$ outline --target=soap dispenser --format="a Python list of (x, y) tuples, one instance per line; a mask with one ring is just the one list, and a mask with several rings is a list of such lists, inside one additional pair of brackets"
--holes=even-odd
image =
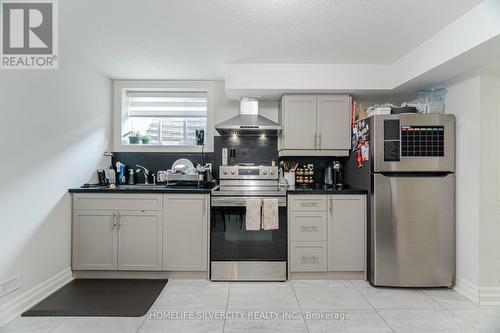
[(135, 185), (135, 176), (134, 171), (133, 169), (129, 169), (129, 173), (128, 182), (129, 185)]

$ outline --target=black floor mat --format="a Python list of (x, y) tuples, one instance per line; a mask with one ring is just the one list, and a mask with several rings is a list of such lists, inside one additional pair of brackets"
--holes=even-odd
[(22, 316), (100, 316), (123, 317), (139, 317), (145, 315), (158, 297), (168, 281), (169, 280), (163, 279), (75, 279), (27, 311), (22, 314)]

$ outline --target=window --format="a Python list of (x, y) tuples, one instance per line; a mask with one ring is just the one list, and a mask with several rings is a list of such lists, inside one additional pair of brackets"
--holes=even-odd
[(196, 144), (196, 130), (203, 130), (205, 134), (205, 151), (213, 151), (213, 134), (211, 98), (213, 93), (213, 86), (211, 82), (201, 81), (115, 81), (115, 98), (117, 118), (115, 122), (115, 151), (152, 151), (175, 152), (189, 152), (198, 151), (202, 148)]

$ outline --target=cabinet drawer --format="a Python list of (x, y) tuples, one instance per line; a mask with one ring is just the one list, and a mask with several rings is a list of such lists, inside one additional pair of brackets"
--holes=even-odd
[(90, 194), (84, 193), (82, 194), (74, 194), (73, 201), (73, 206), (75, 210), (155, 210), (162, 210), (162, 194), (128, 194), (122, 193), (98, 194)]
[(291, 242), (290, 259), (290, 272), (313, 271), (327, 271), (327, 242)]
[(291, 212), (290, 215), (289, 225), (290, 229), (290, 241), (327, 241), (327, 216), (325, 212)]
[(291, 211), (326, 211), (326, 195), (289, 195), (289, 207)]

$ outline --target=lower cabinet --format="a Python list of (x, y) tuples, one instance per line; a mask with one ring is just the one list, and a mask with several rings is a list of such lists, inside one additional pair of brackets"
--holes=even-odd
[(327, 242), (291, 242), (290, 255), (290, 271), (298, 272), (317, 271), (327, 271)]
[(188, 194), (176, 195), (165, 194), (163, 206), (166, 213), (164, 214), (163, 263), (163, 269), (175, 271), (206, 271), (208, 264), (208, 232), (209, 210), (209, 196), (206, 194)]
[(80, 211), (75, 211), (73, 215), (73, 224), (72, 265), (73, 269), (78, 270), (117, 270), (117, 250), (116, 211), (106, 210), (82, 210)]
[(365, 262), (366, 252), (366, 216), (365, 195), (329, 195), (328, 250), (328, 271), (364, 271), (366, 266)]
[(365, 195), (314, 195), (290, 195), (289, 200), (289, 261), (290, 272), (338, 272), (342, 271), (355, 272), (365, 271), (366, 267), (365, 261), (366, 245), (366, 210)]
[(118, 270), (135, 270), (156, 271), (162, 269), (162, 213), (153, 211), (125, 211), (119, 212), (117, 229), (118, 231)]
[(73, 269), (78, 270), (145, 270), (150, 271), (161, 270), (162, 266), (161, 258), (162, 240), (162, 213), (157, 211), (117, 211), (105, 210), (101, 211), (95, 210), (81, 210), (74, 213), (73, 233)]
[(208, 266), (208, 240), (209, 194), (105, 194), (99, 193), (95, 194), (79, 193), (73, 195), (73, 221), (72, 266), (74, 270), (139, 271), (206, 271)]

